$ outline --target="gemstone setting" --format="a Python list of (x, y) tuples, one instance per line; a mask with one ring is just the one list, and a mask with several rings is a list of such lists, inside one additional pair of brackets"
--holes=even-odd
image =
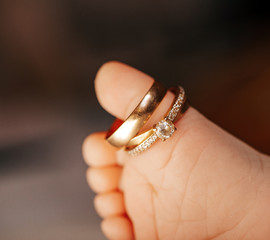
[(158, 137), (162, 140), (164, 141), (171, 137), (172, 135), (175, 131), (175, 127), (173, 123), (169, 120), (161, 120), (155, 127), (155, 132)]

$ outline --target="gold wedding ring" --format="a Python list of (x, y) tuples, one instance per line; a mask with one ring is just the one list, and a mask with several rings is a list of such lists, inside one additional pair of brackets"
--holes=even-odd
[(183, 88), (179, 86), (180, 87), (176, 87), (169, 89), (175, 94), (175, 98), (164, 118), (155, 125), (154, 124), (153, 128), (131, 139), (127, 145), (125, 149), (130, 156), (135, 156), (149, 148), (149, 147), (159, 139), (164, 141), (171, 137), (173, 133), (174, 133), (176, 129), (174, 125), (175, 122), (180, 119), (188, 108), (189, 104)]
[(164, 97), (166, 93), (167, 89), (160, 83), (155, 80), (151, 87), (143, 98), (134, 110), (128, 117), (124, 122), (120, 119), (116, 119), (109, 130), (106, 137), (107, 141), (114, 146), (120, 148), (126, 146), (131, 139), (136, 136), (142, 127), (147, 121), (158, 106)]

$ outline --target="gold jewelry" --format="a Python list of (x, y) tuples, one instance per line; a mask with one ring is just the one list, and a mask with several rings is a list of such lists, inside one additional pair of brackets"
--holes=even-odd
[(175, 95), (175, 99), (164, 118), (151, 129), (131, 139), (126, 148), (127, 153), (132, 156), (135, 156), (149, 148), (152, 144), (156, 142), (159, 138), (164, 141), (171, 137), (173, 133), (174, 133), (176, 129), (174, 123), (183, 116), (184, 112), (188, 109), (189, 105), (183, 88), (179, 86), (180, 87), (175, 87), (170, 89)]
[(151, 87), (143, 98), (134, 110), (125, 121), (119, 120), (121, 119), (116, 119), (109, 130), (106, 137), (107, 141), (114, 146), (120, 148), (127, 145), (130, 140), (139, 132), (142, 127), (147, 121), (165, 96), (167, 89), (160, 83), (155, 80)]

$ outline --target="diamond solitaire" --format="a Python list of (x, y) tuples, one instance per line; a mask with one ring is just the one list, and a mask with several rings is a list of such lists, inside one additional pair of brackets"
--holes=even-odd
[(161, 120), (155, 127), (155, 129), (154, 129), (157, 136), (163, 141), (164, 141), (171, 137), (174, 132), (176, 129), (173, 123), (169, 120)]

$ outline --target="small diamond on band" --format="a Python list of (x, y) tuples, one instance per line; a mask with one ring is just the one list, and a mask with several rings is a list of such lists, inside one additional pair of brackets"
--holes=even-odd
[(158, 138), (156, 134), (154, 133), (142, 143), (137, 146), (133, 149), (128, 151), (128, 154), (132, 156), (135, 156), (142, 152), (151, 146)]
[(173, 122), (175, 119), (179, 111), (182, 106), (184, 99), (185, 92), (183, 88), (179, 86), (180, 91), (179, 95), (172, 108), (171, 111), (170, 111), (165, 119), (167, 119)]

